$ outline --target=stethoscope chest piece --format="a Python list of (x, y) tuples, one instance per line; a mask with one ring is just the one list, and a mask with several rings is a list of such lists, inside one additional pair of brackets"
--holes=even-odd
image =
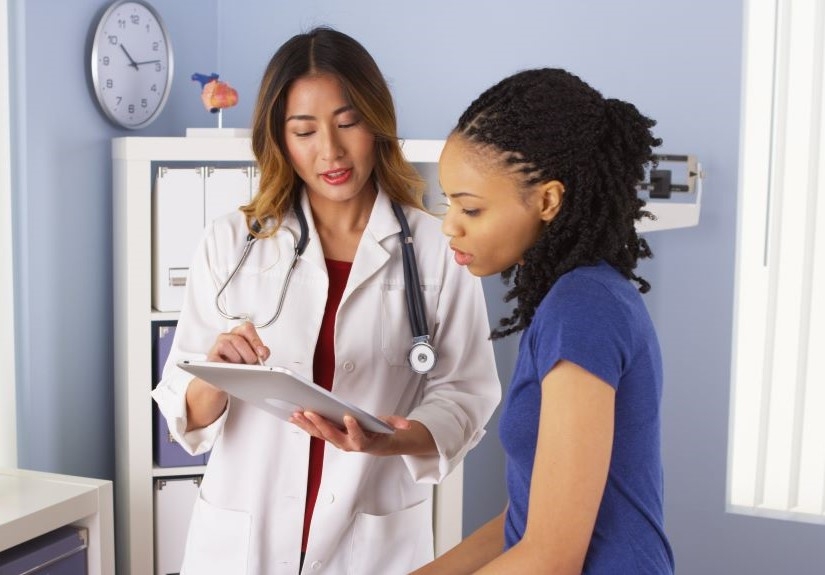
[(435, 350), (428, 342), (423, 342), (414, 343), (410, 351), (408, 359), (412, 370), (417, 373), (422, 374), (428, 373), (435, 366), (437, 359), (437, 355)]

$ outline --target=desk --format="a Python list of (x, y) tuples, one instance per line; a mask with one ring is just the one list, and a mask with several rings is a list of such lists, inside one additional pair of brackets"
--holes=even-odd
[(87, 551), (89, 575), (114, 575), (113, 492), (111, 481), (16, 469), (0, 469), (0, 552), (65, 525), (84, 526), (88, 531), (89, 538)]

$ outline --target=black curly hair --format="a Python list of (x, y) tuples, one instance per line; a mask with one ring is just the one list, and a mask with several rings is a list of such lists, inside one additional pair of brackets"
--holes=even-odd
[(650, 130), (657, 122), (641, 114), (631, 103), (604, 97), (578, 77), (562, 69), (543, 68), (523, 71), (507, 77), (481, 94), (462, 115), (451, 134), (493, 156), (518, 173), (526, 186), (557, 180), (563, 184), (565, 190), (560, 212), (544, 229), (536, 243), (524, 254), (524, 264), (506, 269), (501, 275), (505, 283), (514, 282), (504, 301), (518, 300), (510, 317), (502, 318), (490, 337), (497, 339), (522, 330), (529, 326), (538, 305), (561, 275), (579, 266), (595, 265), (603, 259), (629, 279), (638, 283), (640, 292), (646, 293), (651, 285), (633, 272), (639, 259), (653, 257), (645, 239), (636, 235), (635, 222), (643, 217), (654, 218), (637, 194), (636, 185), (644, 178), (645, 166), (655, 164), (652, 149), (662, 143)]

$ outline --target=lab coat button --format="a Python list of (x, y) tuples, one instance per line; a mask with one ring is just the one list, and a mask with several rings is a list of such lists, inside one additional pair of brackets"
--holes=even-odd
[(334, 502), (335, 498), (334, 493), (329, 493), (327, 496), (327, 501), (330, 505), (331, 504)]
[(348, 373), (353, 371), (355, 366), (353, 362), (348, 360), (343, 363), (343, 369)]
[(320, 569), (320, 568), (322, 565), (323, 564), (319, 561), (315, 561), (311, 564), (311, 568), (314, 570)]

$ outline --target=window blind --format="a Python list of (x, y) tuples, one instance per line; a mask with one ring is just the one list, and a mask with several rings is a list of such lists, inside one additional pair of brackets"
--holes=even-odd
[(745, 4), (743, 99), (732, 365), (731, 410), (728, 467), (728, 507), (729, 511), (787, 519), (825, 523), (825, 198), (820, 198), (825, 180), (825, 143), (823, 139), (823, 69), (825, 49), (825, 4), (820, 0), (747, 0)]

